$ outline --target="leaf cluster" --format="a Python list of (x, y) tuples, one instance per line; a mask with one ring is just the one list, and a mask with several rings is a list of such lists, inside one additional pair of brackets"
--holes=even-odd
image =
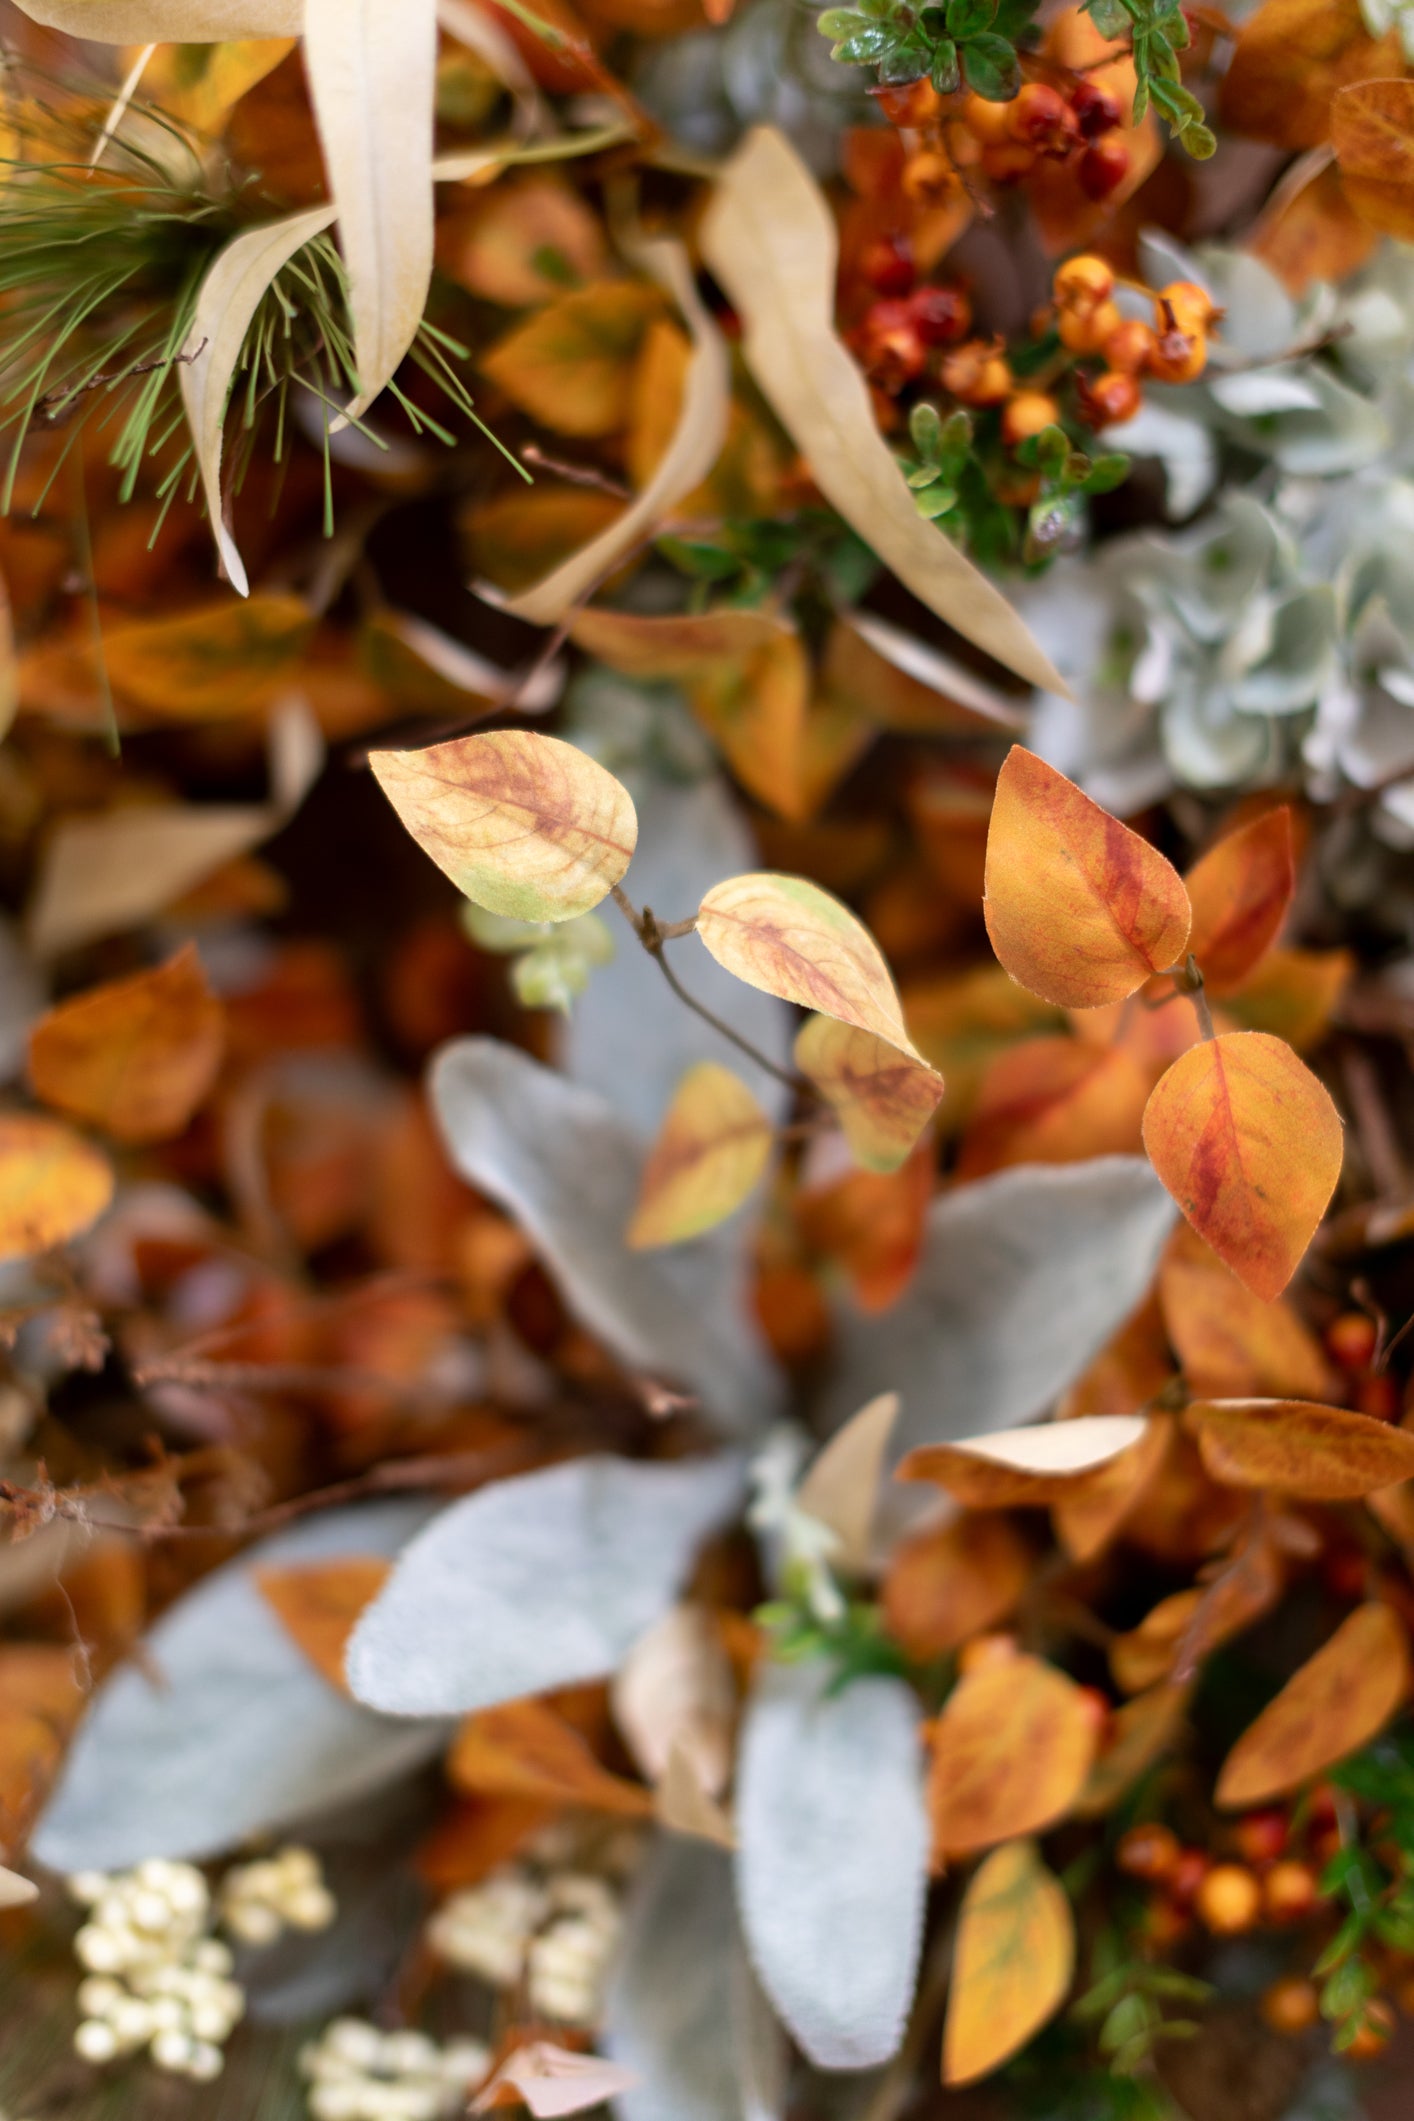
[(989, 101), (1004, 102), (1016, 96), (1021, 79), (1018, 49), (1030, 40), (1038, 0), (949, 0), (916, 8), (905, 0), (864, 0), (860, 7), (829, 8), (819, 17), (819, 30), (834, 40), (831, 56), (845, 64), (872, 64), (885, 85), (905, 84), (926, 76), (940, 94), (950, 94), (963, 87)]

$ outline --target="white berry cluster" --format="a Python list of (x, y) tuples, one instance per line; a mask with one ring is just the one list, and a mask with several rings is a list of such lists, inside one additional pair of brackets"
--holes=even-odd
[(218, 1900), (219, 1924), (238, 1944), (260, 1948), (274, 1944), (288, 1928), (309, 1933), (327, 1928), (335, 1918), (338, 1903), (324, 1882), (318, 1857), (308, 1848), (292, 1845), (267, 1858), (230, 1868), (221, 1883)]
[(334, 2021), (301, 2053), (299, 2067), (309, 2086), (307, 2101), (312, 2121), (446, 2121), (462, 2112), (469, 2096), (487, 2075), (491, 2062), (490, 2050), (478, 2040), (458, 2038), (443, 2045), (415, 2030), (384, 2032), (364, 2020), (346, 2017)]
[(231, 1979), (232, 1957), (229, 1947), (209, 1934), (210, 1896), (204, 1875), (192, 1865), (152, 1859), (121, 1875), (85, 1871), (68, 1880), (70, 1895), (89, 1911), (75, 1939), (74, 1953), (87, 1972), (77, 1991), (81, 2020), (74, 2037), (75, 2051), (87, 2062), (102, 2064), (145, 2048), (158, 2068), (203, 2082), (214, 2079), (223, 2067), (223, 2047), (244, 2011), (244, 1991)]
[(428, 1942), (447, 1963), (502, 1990), (525, 1980), (529, 2007), (534, 2014), (588, 2030), (598, 2024), (605, 1981), (621, 1928), (620, 1897), (606, 1877), (586, 1871), (564, 1870), (542, 1876), (523, 1863), (502, 1866), (479, 1884), (450, 1895), (428, 1925)]

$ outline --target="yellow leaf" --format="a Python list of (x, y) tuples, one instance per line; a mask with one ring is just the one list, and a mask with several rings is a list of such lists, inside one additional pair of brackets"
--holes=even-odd
[(915, 1054), (904, 1025), (900, 1002), (882, 955), (866, 928), (834, 897), (806, 879), (758, 871), (731, 878), (713, 887), (702, 900), (697, 917), (698, 933), (715, 959), (743, 982), (874, 1035), (907, 1054)]
[(898, 465), (879, 431), (865, 380), (833, 328), (838, 238), (828, 203), (803, 162), (782, 133), (757, 127), (726, 165), (701, 226), (702, 254), (743, 321), (745, 358), (757, 383), (806, 459), (820, 490), (862, 539), (922, 602), (987, 653), (1039, 686), (1064, 693), (1066, 686), (999, 590), (935, 527), (919, 516)]
[(204, 1099), (219, 1069), (225, 1040), (224, 1010), (208, 983), (195, 946), (189, 943), (164, 965), (94, 988), (52, 1008), (34, 1025), (29, 1042), (29, 1073), (35, 1090), (44, 1101), (124, 1142), (151, 1142), (181, 1132)]
[(1082, 1690), (1063, 1673), (1034, 1656), (1020, 1655), (1006, 1662), (982, 1667), (961, 1678), (932, 1727), (928, 1796), (936, 1854), (944, 1860), (1048, 1827), (1066, 1815), (1087, 1780), (1096, 1750), (1096, 1718)]
[(64, 1124), (47, 1118), (9, 1112), (0, 1116), (0, 1259), (26, 1256), (65, 1242), (87, 1229), (107, 1207), (113, 1195), (113, 1172), (102, 1154)]
[(614, 777), (576, 747), (532, 731), (502, 730), (449, 741), (420, 751), (372, 752), (370, 766), (408, 831), (469, 899), (493, 912), (515, 919), (558, 922), (574, 919), (595, 907), (626, 872), (637, 841), (637, 818), (630, 795)]
[(104, 659), (112, 688), (155, 716), (191, 722), (247, 714), (265, 705), (297, 666), (315, 620), (304, 600), (289, 594), (260, 594), (238, 604), (228, 596), (167, 617), (113, 629), (104, 637)]
[(868, 1031), (816, 1014), (802, 1027), (794, 1047), (795, 1065), (835, 1110), (854, 1158), (867, 1170), (888, 1173), (898, 1168), (907, 1158), (937, 1108), (944, 1091), (943, 1078), (923, 1060)]
[(1074, 1963), (1074, 1927), (1067, 1893), (1041, 1860), (1033, 1841), (1020, 1839), (997, 1849), (981, 1864), (969, 1882), (959, 1913), (952, 1977), (943, 2042), (943, 2082), (949, 2085), (966, 2084), (986, 2075), (1019, 2050), (1055, 2014), (1070, 1987)]
[(628, 423), (634, 362), (649, 322), (662, 313), (662, 298), (657, 288), (634, 280), (605, 280), (561, 294), (513, 328), (481, 358), (480, 367), (516, 405), (556, 432), (581, 438), (597, 438), (618, 432)]
[(736, 1210), (764, 1175), (770, 1156), (773, 1133), (770, 1121), (746, 1085), (731, 1070), (712, 1062), (701, 1062), (681, 1079), (644, 1170), (638, 1202), (628, 1233), (629, 1246), (637, 1250), (678, 1243), (709, 1230)]
[[(141, 85), (144, 98), (203, 134), (217, 134), (234, 104), (278, 66), (294, 46), (294, 37), (230, 40), (208, 45), (159, 44), (144, 68)], [(136, 63), (139, 50), (123, 55), (126, 63)]]
[(1407, 1697), (1410, 1676), (1408, 1640), (1400, 1620), (1387, 1605), (1371, 1602), (1356, 1609), (1306, 1664), (1301, 1667), (1232, 1748), (1218, 1778), (1214, 1800), (1224, 1809), (1249, 1808), (1290, 1792), (1366, 1744), (1381, 1731)]

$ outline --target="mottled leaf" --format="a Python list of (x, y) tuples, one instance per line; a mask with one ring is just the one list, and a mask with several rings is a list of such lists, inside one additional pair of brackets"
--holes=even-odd
[(892, 977), (874, 939), (853, 914), (832, 895), (804, 879), (758, 871), (723, 881), (704, 896), (697, 914), (697, 931), (716, 960), (746, 983), (871, 1034), (908, 1054), (913, 1054)]
[(344, 1662), (348, 1639), (358, 1618), (388, 1578), (389, 1563), (383, 1559), (355, 1555), (330, 1561), (276, 1568), (262, 1567), (253, 1572), (257, 1587), (299, 1648), (328, 1682), (342, 1693), (348, 1693)]
[(904, 1163), (936, 1109), (945, 1089), (942, 1077), (923, 1060), (874, 1034), (828, 1016), (814, 1015), (803, 1026), (795, 1042), (795, 1064), (834, 1109), (856, 1161), (867, 1170), (889, 1173)]
[(1184, 1423), (1197, 1437), (1204, 1463), (1212, 1478), (1229, 1485), (1272, 1490), (1310, 1500), (1352, 1500), (1414, 1476), (1414, 1434), (1345, 1408), (1282, 1400), (1236, 1399), (1194, 1402), (1185, 1412)]
[(1070, 1987), (1075, 1957), (1074, 1924), (1066, 1891), (1045, 1866), (1033, 1842), (1023, 1839), (994, 1850), (971, 1877), (960, 1908), (943, 2045), (943, 2081), (952, 2086), (985, 2076), (1020, 2049), (1055, 2014)]
[(954, 1443), (923, 1446), (910, 1452), (899, 1467), (897, 1477), (906, 1481), (930, 1481), (942, 1486), (957, 1500), (972, 1508), (1039, 1506), (1075, 1500), (1124, 1453), (1136, 1450), (1145, 1439), (1147, 1424), (1143, 1416), (1093, 1415), (960, 1439)]
[(1331, 103), (1331, 138), (1347, 195), (1365, 221), (1405, 242), (1414, 240), (1414, 81), (1372, 78), (1341, 89)]
[(645, 1165), (637, 1206), (628, 1230), (628, 1243), (635, 1251), (673, 1244), (702, 1235), (736, 1212), (766, 1173), (774, 1137), (771, 1122), (746, 1085), (731, 1070), (711, 1061), (701, 1061), (683, 1077)]

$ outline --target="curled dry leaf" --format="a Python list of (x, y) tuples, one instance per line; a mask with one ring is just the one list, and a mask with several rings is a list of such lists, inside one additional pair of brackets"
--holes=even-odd
[(541, 922), (572, 920), (596, 907), (626, 872), (637, 841), (637, 820), (632, 799), (620, 782), (575, 746), (533, 731), (503, 730), (457, 739), (419, 751), (375, 751), (369, 756), (372, 770), (405, 826), (426, 852), (472, 902), (509, 918)]
[(502, 2061), (471, 2104), (470, 2112), (482, 2113), (504, 2105), (523, 2105), (540, 2121), (548, 2121), (599, 2106), (633, 2088), (637, 2080), (633, 2072), (596, 2055), (575, 2052), (546, 2041), (536, 2041), (517, 2047)]
[(0, 1260), (26, 1256), (66, 1242), (88, 1228), (108, 1206), (114, 1190), (114, 1173), (103, 1154), (62, 1122), (25, 1114), (0, 1114)]
[(604, 1768), (583, 1735), (547, 1701), (528, 1698), (480, 1710), (461, 1725), (447, 1759), (446, 1772), (454, 1787), (466, 1794), (514, 1798), (577, 1806), (618, 1817), (643, 1818), (652, 1814), (652, 1797), (646, 1788)]
[(1235, 1399), (1193, 1403), (1184, 1414), (1185, 1425), (1196, 1434), (1206, 1471), (1215, 1479), (1229, 1485), (1273, 1490), (1311, 1500), (1351, 1500), (1414, 1477), (1414, 1434), (1341, 1407), (1280, 1400)]
[(796, 151), (779, 131), (757, 127), (725, 166), (701, 228), (702, 253), (743, 322), (745, 357), (754, 378), (799, 449), (827, 500), (916, 597), (970, 640), (1032, 683), (1064, 693), (1065, 685), (1010, 604), (949, 540), (918, 515), (900, 469), (879, 432), (865, 380), (833, 328), (838, 237), (828, 203)]
[(1167, 1460), (1173, 1433), (1168, 1417), (1151, 1414), (1143, 1438), (1083, 1479), (1077, 1493), (1070, 1493), (1052, 1504), (1055, 1530), (1064, 1550), (1077, 1562), (1089, 1561), (1105, 1549), (1149, 1490)]
[(876, 1397), (851, 1418), (817, 1454), (797, 1492), (796, 1504), (803, 1513), (828, 1527), (836, 1536), (835, 1558), (845, 1569), (864, 1570), (871, 1558), (871, 1538), (886, 1452), (901, 1407), (897, 1393), (887, 1393)]
[(32, 1029), (29, 1045), (29, 1074), (36, 1093), (45, 1102), (127, 1143), (150, 1142), (180, 1133), (204, 1099), (219, 1069), (225, 1042), (224, 1010), (208, 983), (195, 945), (188, 944), (164, 965), (94, 988), (49, 1010)]
[(1013, 746), (999, 774), (987, 843), (984, 911), (988, 932), (999, 961), (1017, 982), (1042, 998), (1066, 1007), (1088, 1008), (1125, 999), (1155, 973), (1181, 960), (1189, 936), (1190, 907), (1181, 877), (1156, 849), (1097, 805), (1067, 778), (1021, 746)]
[(1071, 1985), (1075, 1951), (1074, 1924), (1066, 1891), (1043, 1863), (1034, 1842), (1024, 1838), (997, 1849), (982, 1862), (970, 1880), (960, 1908), (943, 2045), (943, 2083), (957, 2086), (987, 2075), (1018, 2050), (1055, 2014)]
[(876, 1036), (906, 1054), (915, 1054), (904, 1025), (901, 1007), (889, 970), (871, 934), (839, 900), (806, 879), (758, 871), (731, 878), (713, 887), (702, 900), (697, 917), (697, 931), (716, 961), (748, 984)]
[(1289, 1281), (1319, 1225), (1339, 1177), (1342, 1158), (1342, 1123), (1328, 1092), (1283, 1041), (1263, 1032), (1225, 1034), (1193, 1047), (1172, 1065), (1151, 1095), (1144, 1116), (1144, 1142), (1154, 1169), (1194, 1228), (1251, 1291), (1267, 1301), (1278, 1296)]
[(695, 1784), (709, 1796), (717, 1796), (726, 1786), (730, 1769), (730, 1741), (735, 1702), (731, 1667), (719, 1627), (707, 1606), (681, 1602), (671, 1607), (631, 1648), (611, 1682), (611, 1702), (615, 1722), (639, 1768), (653, 1784), (663, 1782), (675, 1757), (686, 1765)]
[(943, 1077), (924, 1061), (870, 1032), (823, 1015), (813, 1015), (801, 1029), (793, 1049), (796, 1066), (833, 1107), (855, 1159), (865, 1170), (890, 1173), (905, 1162), (944, 1095)]
[(1207, 990), (1220, 996), (1238, 990), (1276, 940), (1294, 892), (1296, 878), (1289, 809), (1284, 804), (1266, 812), (1216, 843), (1184, 878), (1192, 912), (1188, 948), (1198, 962)]
[(1097, 1742), (1096, 1717), (1082, 1690), (1060, 1671), (1031, 1655), (1021, 1655), (1007, 1662), (983, 1667), (960, 1679), (932, 1726), (927, 1796), (937, 1864), (1053, 1825), (1070, 1811), (1090, 1773)]
[(391, 1564), (376, 1557), (351, 1556), (278, 1568), (267, 1567), (253, 1572), (255, 1585), (298, 1647), (331, 1685), (347, 1695), (344, 1660), (348, 1639), (362, 1612), (385, 1585)]
[(897, 1478), (908, 1481), (931, 1481), (945, 1488), (958, 1501), (971, 1508), (1041, 1506), (1077, 1500), (1106, 1476), (1120, 1456), (1143, 1445), (1149, 1424), (1143, 1415), (1095, 1415), (1001, 1431), (944, 1444), (924, 1445), (908, 1453), (898, 1468)]
[(773, 1125), (747, 1086), (729, 1068), (706, 1060), (691, 1068), (681, 1081), (645, 1166), (637, 1206), (628, 1231), (628, 1245), (637, 1250), (682, 1242), (710, 1230), (737, 1210), (763, 1177), (771, 1156)]
[(1246, 1808), (1289, 1793), (1366, 1744), (1394, 1715), (1409, 1693), (1409, 1644), (1403, 1625), (1390, 1607), (1373, 1601), (1356, 1609), (1307, 1663), (1300, 1668), (1231, 1749), (1219, 1776), (1214, 1797), (1223, 1809)]
[(1331, 103), (1331, 138), (1348, 198), (1367, 222), (1404, 242), (1414, 240), (1414, 81), (1370, 78), (1340, 90)]

